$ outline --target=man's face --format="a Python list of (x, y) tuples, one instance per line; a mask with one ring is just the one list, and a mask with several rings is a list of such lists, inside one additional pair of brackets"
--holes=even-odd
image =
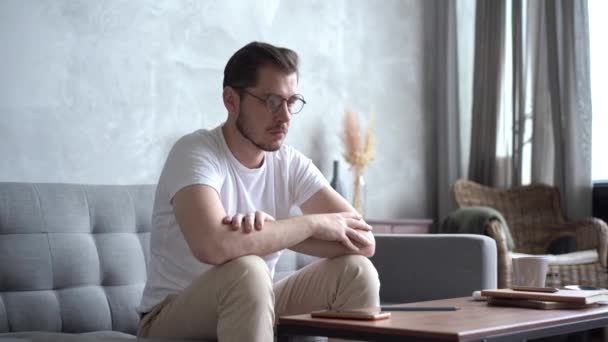
[(246, 89), (251, 95), (245, 92), (241, 92), (240, 103), (237, 114), (236, 126), (241, 135), (251, 142), (255, 146), (264, 151), (275, 151), (279, 149), (286, 137), (289, 127), (290, 120), (292, 115), (288, 110), (285, 102), (273, 113), (267, 107), (265, 102), (253, 96), (254, 95), (262, 99), (274, 94), (285, 98), (289, 98), (297, 93), (297, 75), (294, 73), (288, 75), (273, 67), (263, 67), (258, 72), (258, 81), (257, 85)]

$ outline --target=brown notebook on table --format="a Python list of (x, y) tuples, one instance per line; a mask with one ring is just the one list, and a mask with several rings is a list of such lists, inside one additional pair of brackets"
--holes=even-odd
[(580, 309), (598, 305), (596, 303), (588, 304), (584, 304), (564, 302), (547, 301), (528, 299), (516, 299), (504, 298), (488, 297), (488, 305), (497, 306), (521, 307), (526, 308), (549, 310), (554, 309)]
[(506, 299), (530, 300), (576, 304), (583, 305), (595, 303), (604, 301), (608, 301), (608, 290), (559, 290), (554, 293), (526, 291), (517, 291), (510, 289), (489, 289), (481, 291), (481, 295), (486, 297)]

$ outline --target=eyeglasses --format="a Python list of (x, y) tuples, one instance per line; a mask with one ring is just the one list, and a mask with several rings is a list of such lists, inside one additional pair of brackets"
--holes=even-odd
[(275, 94), (271, 94), (265, 97), (260, 97), (250, 92), (244, 88), (238, 87), (238, 89), (262, 102), (264, 102), (268, 111), (272, 113), (276, 113), (280, 108), (284, 102), (286, 102), (289, 113), (296, 114), (300, 112), (303, 108), (306, 103), (302, 95), (298, 94), (293, 95), (288, 98), (283, 98), (282, 96)]

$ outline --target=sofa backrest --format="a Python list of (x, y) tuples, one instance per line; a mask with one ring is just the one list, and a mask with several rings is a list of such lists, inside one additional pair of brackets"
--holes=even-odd
[[(155, 185), (96, 185), (29, 183), (0, 183), (0, 332), (27, 331), (82, 332), (104, 330), (112, 330), (135, 333), (139, 318), (135, 309), (139, 303), (146, 278), (146, 262), (148, 255), (151, 216)], [(277, 268), (277, 278), (282, 278), (311, 260), (289, 251), (281, 259)]]
[(102, 330), (115, 330), (133, 333), (139, 319), (134, 308), (138, 305), (146, 278), (146, 262), (149, 239), (151, 212), (155, 186), (147, 185), (123, 186), (56, 184), (0, 183), (0, 332), (39, 330), (46, 331), (80, 332)]

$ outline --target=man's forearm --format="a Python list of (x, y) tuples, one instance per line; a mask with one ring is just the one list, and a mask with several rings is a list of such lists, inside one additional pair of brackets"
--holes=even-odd
[(242, 232), (233, 230), (227, 225), (216, 230), (211, 240), (215, 241), (215, 248), (213, 248), (218, 255), (215, 255), (211, 263), (216, 264), (222, 264), (235, 258), (246, 255), (257, 255), (262, 256), (297, 245), (310, 238), (314, 232), (314, 221), (312, 217), (308, 216), (299, 216), (276, 221), (266, 222), (263, 229), (249, 234), (243, 234)]
[[(345, 250), (336, 246), (340, 244), (352, 251), (366, 255), (373, 254), (373, 239), (367, 238), (359, 231), (367, 231), (372, 228), (364, 222), (356, 212), (349, 211), (336, 213), (314, 213), (321, 208), (316, 208), (313, 199), (318, 199), (319, 204), (324, 203), (323, 196), (324, 191), (334, 191), (330, 188), (322, 190), (316, 194), (303, 206), (309, 214), (272, 222), (266, 222), (264, 229), (247, 234), (234, 229), (224, 221), (226, 213), (214, 189), (204, 185), (192, 186), (181, 189), (174, 197), (174, 210), (176, 218), (193, 255), (203, 263), (218, 265), (245, 255), (255, 255), (264, 256), (280, 250), (293, 247), (312, 237), (324, 241), (333, 241), (335, 245), (322, 244), (318, 246), (306, 247), (306, 253), (317, 255), (335, 255), (346, 254)], [(328, 203), (327, 209), (335, 209), (339, 207)], [(349, 205), (341, 197), (339, 199), (346, 203), (345, 208), (350, 209)], [(327, 252), (322, 251), (325, 247), (329, 248)]]
[(354, 251), (347, 248), (342, 244), (337, 242), (319, 240), (311, 237), (290, 248), (291, 249), (297, 252), (309, 255), (326, 258), (331, 258), (348, 254), (358, 254), (370, 257), (374, 255), (375, 251), (375, 241), (373, 235), (371, 232), (360, 232), (372, 241), (372, 244), (368, 246), (359, 246), (356, 242), (352, 241), (359, 247), (359, 251)]

